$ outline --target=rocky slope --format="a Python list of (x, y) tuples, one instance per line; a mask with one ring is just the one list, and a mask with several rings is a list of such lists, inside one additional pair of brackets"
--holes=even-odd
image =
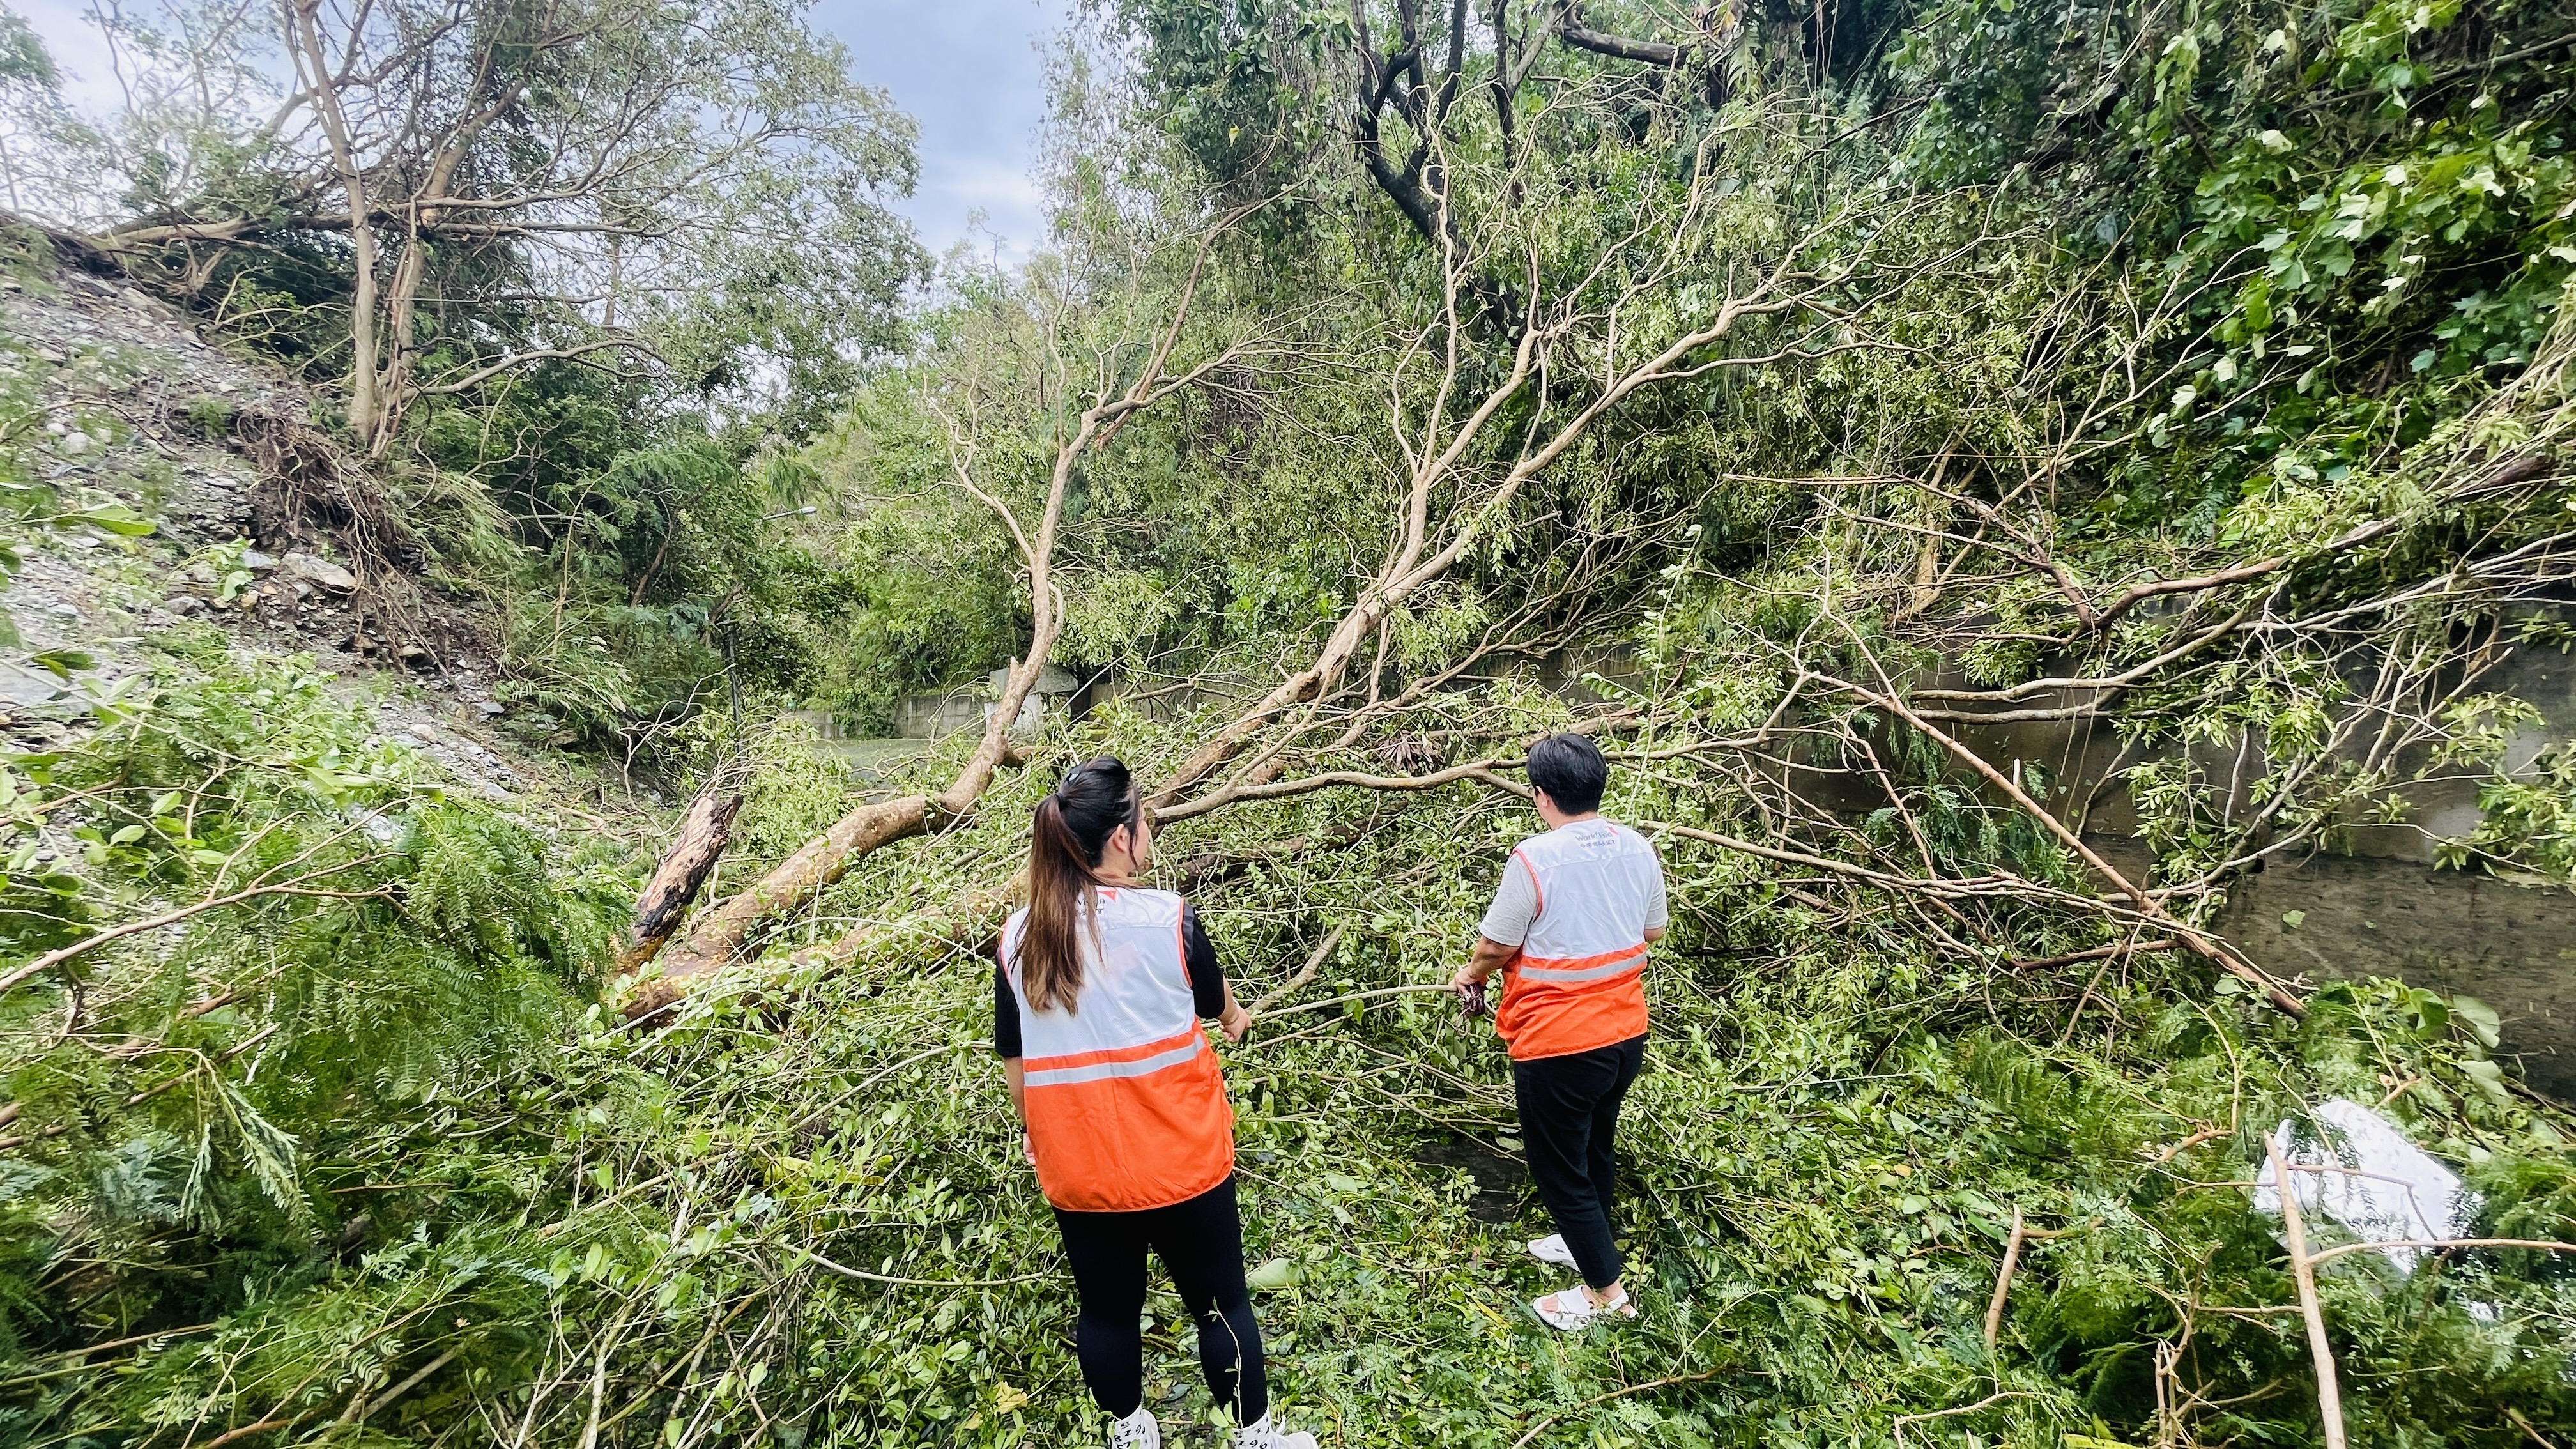
[(564, 767), (512, 748), (491, 662), (462, 603), (399, 579), (456, 647), (438, 649), (371, 636), (361, 577), (325, 536), (281, 526), (274, 503), (278, 481), (244, 453), (233, 431), (242, 416), (301, 422), (314, 416), (314, 399), (291, 377), (206, 342), (182, 315), (136, 291), (75, 271), (28, 269), (0, 280), (0, 469), (26, 518), (0, 605), (17, 638), (0, 650), (0, 733), (14, 749), (40, 749), (87, 725), (91, 699), (112, 699), (138, 669), (145, 646), (183, 641), (196, 656), (215, 649), (307, 657), (377, 709), (384, 737), (424, 754), (463, 788), (505, 799)]

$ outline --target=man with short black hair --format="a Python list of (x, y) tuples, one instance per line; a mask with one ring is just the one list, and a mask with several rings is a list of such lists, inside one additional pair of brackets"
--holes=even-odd
[(1506, 977), (1495, 1023), (1513, 1058), (1516, 1102), (1533, 1179), (1560, 1232), (1527, 1245), (1534, 1256), (1581, 1270), (1582, 1286), (1540, 1298), (1531, 1305), (1542, 1321), (1570, 1332), (1606, 1315), (1633, 1317), (1610, 1219), (1616, 1172), (1613, 1145), (1621, 1102), (1640, 1070), (1648, 1025), (1642, 978), (1649, 944), (1665, 936), (1668, 920), (1665, 885), (1655, 848), (1634, 831), (1599, 816), (1609, 766), (1591, 739), (1564, 732), (1533, 745), (1527, 766), (1535, 807), (1549, 829), (1514, 848), (1470, 961), (1452, 980), (1473, 1007), (1497, 969)]

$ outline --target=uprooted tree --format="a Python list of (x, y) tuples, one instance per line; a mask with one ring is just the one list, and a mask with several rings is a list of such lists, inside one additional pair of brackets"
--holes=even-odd
[[(989, 512), (1009, 536), (1026, 591), (1030, 619), (1025, 650), (1009, 667), (971, 755), (943, 790), (860, 805), (745, 889), (699, 914), (661, 958), (661, 973), (630, 996), (629, 1019), (654, 1016), (686, 991), (686, 983), (726, 965), (765, 921), (806, 904), (880, 847), (966, 819), (1011, 753), (1010, 739), (1063, 626), (1063, 585), (1055, 566), (1068, 496), (1087, 455), (1106, 445), (1129, 419), (1180, 394), (1265, 360), (1269, 349), (1256, 337), (1233, 336), (1194, 311), (1208, 250), (1240, 216), (1220, 217), (1194, 246), (1075, 256), (987, 299), (1011, 324), (981, 333), (919, 374), (916, 419), (930, 425), (946, 476), (930, 486), (952, 487)], [(1047, 445), (1041, 454), (1030, 447), (1032, 433)]]

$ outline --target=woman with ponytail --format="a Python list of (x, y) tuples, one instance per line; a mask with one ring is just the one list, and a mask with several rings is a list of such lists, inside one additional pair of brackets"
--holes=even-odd
[(1125, 765), (1107, 756), (1076, 767), (1036, 809), (1028, 874), (1029, 904), (1004, 926), (996, 982), (996, 1044), (1027, 1133), (1027, 1152), (1058, 1221), (1080, 1301), (1075, 1344), (1082, 1374), (1099, 1406), (1113, 1417), (1111, 1449), (1160, 1449), (1159, 1425), (1142, 1401), (1142, 1314), (1148, 1247), (1161, 1259), (1198, 1327), (1199, 1356), (1211, 1392), (1234, 1416), (1234, 1449), (1316, 1449), (1313, 1434), (1282, 1432), (1270, 1417), (1261, 1339), (1246, 1285), (1233, 1170), (1232, 1113), (1203, 1018), (1240, 1042), (1250, 1025), (1190, 907), (1178, 895), (1140, 885), (1151, 858), (1152, 825)]

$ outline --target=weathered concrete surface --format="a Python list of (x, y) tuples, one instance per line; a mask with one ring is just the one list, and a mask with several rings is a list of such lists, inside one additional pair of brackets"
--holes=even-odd
[(2259, 964), (2278, 974), (2326, 978), (2395, 977), (2437, 992), (2474, 996), (2495, 1008), (2503, 1019), (2503, 1050), (2520, 1055), (2528, 1082), (2555, 1097), (2576, 1101), (2576, 892), (2519, 886), (2480, 874), (2435, 870), (2415, 862), (2382, 858), (2321, 855), (2270, 867), (2235, 884), (2218, 926)]
[[(995, 699), (1004, 689), (1008, 668), (993, 671), (981, 687), (956, 689), (941, 693), (898, 696), (894, 705), (894, 736), (903, 739), (941, 739), (966, 729), (983, 729)], [(1042, 728), (1048, 719), (1062, 714), (1081, 686), (1069, 672), (1051, 665), (1043, 667), (1011, 728), (1013, 733), (1032, 734)]]

